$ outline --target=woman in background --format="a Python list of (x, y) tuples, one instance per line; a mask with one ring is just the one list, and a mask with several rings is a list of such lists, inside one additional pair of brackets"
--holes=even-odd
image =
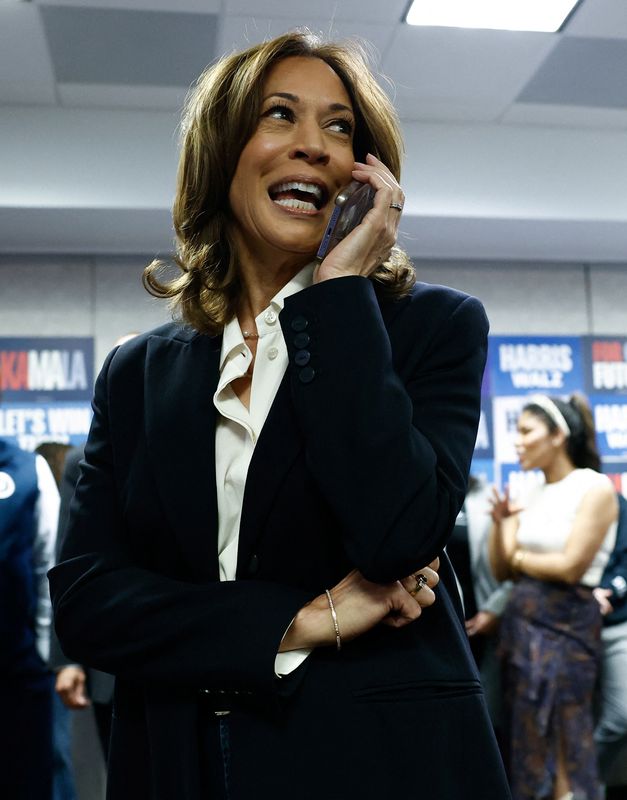
[(600, 465), (591, 413), (584, 399), (574, 394), (568, 401), (544, 396), (533, 397), (520, 414), (516, 446), (522, 469), (540, 469), (546, 481), (532, 488), (517, 508), (505, 497), (495, 496), (490, 553), (494, 574), (499, 579), (513, 578), (516, 582), (501, 622), (501, 650), (504, 666), (505, 738), (513, 800), (599, 800), (601, 796), (593, 737), (593, 691), (597, 677), (600, 652), (601, 613), (593, 594), (613, 548), (616, 535), (617, 499), (610, 480), (598, 472)]

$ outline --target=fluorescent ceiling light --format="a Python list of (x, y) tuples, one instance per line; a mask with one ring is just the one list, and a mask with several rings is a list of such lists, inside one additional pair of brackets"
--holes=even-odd
[(493, 29), (547, 32), (555, 32), (560, 28), (579, 0), (414, 0), (406, 16), (406, 23), (413, 25)]

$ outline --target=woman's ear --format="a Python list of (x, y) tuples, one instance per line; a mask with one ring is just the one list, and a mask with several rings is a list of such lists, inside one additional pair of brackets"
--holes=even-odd
[(563, 431), (558, 429), (551, 438), (552, 444), (557, 448), (563, 445), (566, 440), (566, 436)]

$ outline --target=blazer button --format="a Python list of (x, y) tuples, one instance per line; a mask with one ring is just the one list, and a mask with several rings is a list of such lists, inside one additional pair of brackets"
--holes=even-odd
[(305, 330), (308, 326), (308, 321), (304, 316), (299, 315), (294, 318), (291, 323), (291, 329), (296, 332), (301, 332)]
[(315, 371), (311, 366), (306, 366), (300, 371), (299, 375), (299, 379), (303, 384), (307, 384), (313, 381), (315, 375)]
[(248, 567), (248, 576), (252, 576), (258, 573), (259, 567), (259, 559), (257, 554), (252, 554), (249, 560)]
[(310, 341), (310, 337), (306, 332), (301, 332), (296, 334), (293, 340), (293, 344), (297, 349), (301, 349), (306, 348)]
[(310, 352), (307, 350), (300, 350), (296, 352), (294, 360), (297, 366), (304, 367), (309, 363), (311, 356)]

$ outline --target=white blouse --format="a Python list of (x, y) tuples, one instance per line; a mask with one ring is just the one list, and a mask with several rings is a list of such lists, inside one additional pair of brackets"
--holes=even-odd
[[(244, 406), (232, 389), (231, 382), (245, 375), (253, 360), (252, 352), (244, 340), (237, 318), (232, 319), (224, 328), (220, 359), (220, 378), (213, 400), (218, 413), (215, 438), (217, 499), (219, 527), (218, 532), (218, 550), (220, 581), (235, 580), (236, 572), (241, 513), (247, 474), (255, 446), (288, 365), (288, 354), (279, 321), (279, 313), (283, 309), (285, 298), (311, 285), (315, 263), (311, 263), (305, 267), (273, 297), (269, 305), (255, 319), (259, 336), (251, 388), (249, 410)], [(296, 650), (278, 654), (275, 663), (275, 670), (278, 675), (292, 672), (307, 656), (310, 650)]]
[[(521, 513), (517, 539), (519, 546), (537, 552), (562, 551), (572, 530), (578, 509), (585, 494), (593, 487), (603, 484), (611, 484), (608, 477), (593, 470), (585, 468), (574, 470), (561, 480), (553, 483), (535, 485), (530, 488), (521, 503), (524, 509)], [(582, 577), (580, 583), (587, 586), (594, 587), (598, 585), (615, 544), (617, 527), (617, 523), (613, 522), (610, 526), (588, 569)]]

